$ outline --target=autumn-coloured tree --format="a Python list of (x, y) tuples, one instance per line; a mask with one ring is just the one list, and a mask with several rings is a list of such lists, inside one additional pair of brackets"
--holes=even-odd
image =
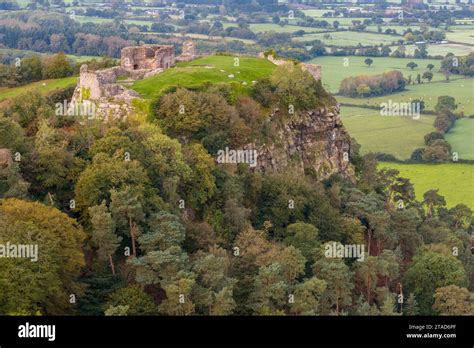
[(2, 266), (0, 270), (0, 312), (4, 315), (22, 311), (28, 315), (45, 314), (54, 315), (72, 313), (75, 307), (68, 300), (71, 293), (78, 295), (81, 290), (75, 282), (85, 264), (82, 246), (86, 236), (82, 229), (75, 220), (56, 209), (37, 202), (30, 202), (12, 198), (0, 200), (0, 240), (5, 243), (37, 246), (36, 253), (32, 252), (29, 258), (2, 258)]
[(472, 293), (470, 293), (468, 289), (453, 285), (448, 286), (439, 288), (435, 290), (434, 298), (433, 309), (438, 312), (442, 315), (474, 315), (474, 303), (472, 299)]

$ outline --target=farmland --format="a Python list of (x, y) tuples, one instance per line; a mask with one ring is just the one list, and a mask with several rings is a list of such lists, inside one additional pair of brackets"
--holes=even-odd
[(453, 31), (449, 32), (446, 33), (446, 36), (449, 41), (464, 43), (471, 44), (469, 45), (474, 45), (474, 35), (473, 28), (465, 29), (462, 27), (458, 29), (454, 29)]
[[(473, 51), (473, 47), (462, 44), (454, 43), (449, 43), (445, 44), (437, 44), (427, 45), (427, 51), (430, 56), (440, 56), (445, 57), (449, 53), (457, 55), (466, 55)], [(415, 50), (417, 47), (414, 45), (406, 45), (406, 54), (413, 55)], [(392, 47), (392, 49), (396, 49), (396, 47)]]
[[(474, 114), (474, 99), (472, 93), (474, 89), (474, 79), (458, 75), (451, 75), (449, 83), (445, 81), (445, 76), (439, 72), (440, 60), (384, 57), (377, 57), (373, 58), (374, 63), (369, 67), (364, 63), (365, 57), (325, 57), (318, 57), (310, 62), (322, 65), (323, 77), (323, 84), (327, 89), (333, 93), (337, 93), (339, 88), (340, 83), (345, 77), (361, 75), (373, 75), (382, 73), (391, 70), (400, 70), (406, 78), (411, 75), (413, 80), (417, 74), (423, 74), (428, 64), (432, 64), (436, 67), (432, 70), (433, 78), (431, 82), (425, 82), (421, 84), (408, 85), (405, 91), (389, 95), (371, 98), (352, 98), (340, 96), (337, 97), (338, 101), (342, 103), (355, 104), (363, 106), (377, 106), (391, 99), (392, 101), (405, 102), (415, 99), (420, 99), (424, 101), (427, 110), (433, 110), (436, 104), (438, 96), (447, 95), (453, 95), (460, 104), (458, 107), (460, 111), (464, 111), (466, 115)], [(405, 66), (409, 62), (414, 62), (419, 65), (413, 71)]]
[[(7, 49), (0, 48), (0, 56), (4, 55), (15, 56), (21, 57), (27, 55), (47, 55), (44, 53), (31, 51), (29, 50)], [(97, 59), (98, 57), (93, 56), (89, 56), (81, 55), (83, 56), (73, 55), (67, 55), (68, 57), (69, 58), (76, 62), (82, 62), (96, 58)]]
[(460, 159), (467, 159), (474, 160), (474, 119), (460, 119), (456, 121), (456, 122), (454, 127), (447, 133), (445, 137), (447, 141), (451, 144), (453, 152), (457, 152)]
[[(432, 81), (444, 81), (445, 77), (442, 73), (438, 72), (440, 65), (440, 61), (432, 59), (392, 58), (394, 57), (373, 57), (373, 64), (369, 67), (364, 63), (365, 57), (358, 56), (338, 57), (327, 56), (313, 59), (310, 63), (322, 65), (323, 77), (323, 82), (333, 94), (337, 92), (341, 81), (345, 78), (350, 76), (365, 75), (371, 75), (380, 74), (387, 71), (394, 70), (398, 70), (402, 72), (404, 76), (412, 75), (425, 72), (427, 64), (432, 64), (436, 67), (432, 71), (434, 75)], [(405, 66), (410, 62), (414, 62), (419, 66), (413, 70)], [(451, 80), (461, 78), (452, 75)]]
[(399, 170), (402, 177), (409, 178), (414, 186), (416, 196), (418, 200), (423, 200), (423, 194), (427, 191), (433, 189), (439, 189), (439, 194), (445, 197), (448, 207), (452, 207), (457, 204), (464, 203), (472, 209), (474, 209), (474, 185), (472, 184), (474, 179), (474, 165), (470, 164), (455, 163), (441, 164), (403, 164), (384, 162), (380, 162), (378, 168), (391, 168)]
[(366, 46), (376, 46), (382, 44), (391, 44), (397, 41), (400, 37), (389, 35), (372, 33), (364, 32), (349, 32), (340, 31), (329, 33), (329, 38), (326, 38), (324, 33), (318, 33), (295, 38), (296, 41), (301, 41), (318, 40), (322, 41), (325, 45), (340, 46), (356, 46), (359, 44)]
[(402, 160), (409, 159), (411, 154), (416, 148), (423, 147), (424, 143), (423, 139), (424, 135), (434, 130), (433, 126), (434, 117), (425, 115), (421, 115), (419, 119), (403, 116), (381, 116), (377, 110), (343, 106), (341, 109), (341, 114), (343, 122), (349, 133), (361, 146), (361, 153), (365, 154), (369, 152), (380, 152), (394, 155), (397, 158)]
[(369, 98), (353, 98), (338, 96), (338, 102), (345, 103), (355, 104), (363, 106), (378, 106), (391, 100), (394, 102), (407, 102), (411, 100), (419, 99), (424, 101), (427, 110), (433, 110), (437, 102), (439, 96), (448, 95), (453, 96), (458, 104), (458, 111), (463, 111), (466, 115), (470, 115), (474, 114), (474, 100), (473, 96), (474, 78), (460, 78), (449, 82), (439, 81), (435, 82), (412, 85), (407, 86), (406, 90), (401, 92), (384, 96)]

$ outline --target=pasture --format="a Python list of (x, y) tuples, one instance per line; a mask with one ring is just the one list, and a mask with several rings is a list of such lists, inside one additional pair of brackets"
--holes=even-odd
[(459, 119), (455, 122), (455, 126), (445, 135), (446, 140), (451, 144), (453, 152), (457, 152), (460, 159), (465, 159), (474, 160), (474, 119), (463, 118), (465, 119)]
[(445, 197), (447, 205), (450, 208), (458, 204), (462, 203), (474, 209), (474, 164), (455, 163), (439, 164), (403, 164), (387, 162), (380, 162), (378, 168), (391, 168), (399, 170), (402, 177), (409, 178), (414, 186), (416, 198), (420, 201), (423, 200), (423, 194), (427, 191), (433, 189), (439, 189), (439, 194)]
[(321, 40), (325, 45), (337, 46), (354, 47), (360, 44), (364, 46), (377, 46), (381, 44), (390, 45), (395, 42), (397, 42), (400, 37), (396, 36), (381, 34), (366, 32), (342, 31), (334, 32), (328, 33), (330, 37), (326, 37), (326, 33), (315, 33), (294, 38), (297, 41), (302, 41)]
[(409, 159), (412, 152), (417, 148), (424, 146), (424, 135), (435, 130), (433, 126), (434, 116), (421, 115), (419, 119), (415, 119), (405, 116), (381, 116), (378, 110), (341, 106), (341, 115), (344, 125), (351, 135), (361, 146), (361, 153), (365, 154), (369, 152), (380, 152), (394, 155), (398, 159), (402, 160)]

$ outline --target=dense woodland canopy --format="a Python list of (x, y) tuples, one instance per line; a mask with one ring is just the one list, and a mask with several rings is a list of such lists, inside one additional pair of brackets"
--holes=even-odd
[[(55, 115), (54, 102), (63, 97), (62, 91), (46, 96), (31, 93), (28, 98), (21, 96), (5, 103), (0, 118), (0, 147), (20, 155), (22, 159), (0, 169), (0, 241), (39, 243), (40, 261), (34, 264), (28, 260), (2, 260), (0, 271), (0, 314), (165, 315), (367, 315), (472, 314), (473, 258), (470, 249), (472, 211), (464, 204), (449, 208), (435, 189), (426, 192), (422, 201), (416, 201), (412, 184), (395, 170), (377, 170), (375, 156), (353, 153), (350, 159), (357, 172), (353, 181), (335, 175), (321, 182), (314, 173), (302, 173), (290, 167), (278, 173), (253, 171), (245, 164), (215, 164), (216, 149), (276, 141), (277, 130), (301, 111), (335, 102), (322, 87), (299, 69), (281, 67), (269, 78), (258, 81), (247, 96), (227, 85), (206, 85), (192, 90), (172, 88), (155, 100), (149, 113), (139, 112), (122, 120), (102, 121)], [(326, 257), (324, 250), (327, 242), (365, 245), (365, 261)], [(296, 114), (281, 113), (271, 119), (270, 110), (283, 109), (295, 102)], [(187, 112), (182, 118), (177, 111), (182, 104)], [(290, 89), (295, 81), (301, 81), (300, 88)]]

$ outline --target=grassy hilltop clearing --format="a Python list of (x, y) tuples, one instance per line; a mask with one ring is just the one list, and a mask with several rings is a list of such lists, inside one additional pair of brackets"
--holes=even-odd
[(258, 58), (250, 57), (214, 56), (210, 56), (187, 62), (177, 63), (176, 66), (163, 72), (158, 75), (142, 80), (135, 82), (132, 87), (136, 91), (140, 93), (144, 98), (151, 98), (158, 95), (171, 86), (193, 87), (206, 83), (235, 82), (244, 87), (252, 85), (252, 81), (262, 77), (269, 76), (276, 66), (267, 60)]

